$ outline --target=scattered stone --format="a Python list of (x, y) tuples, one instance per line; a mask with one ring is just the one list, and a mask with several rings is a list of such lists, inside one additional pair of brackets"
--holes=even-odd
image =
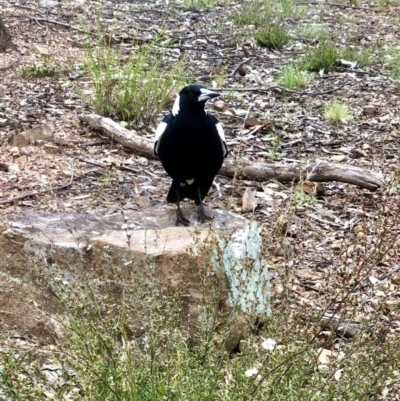
[(354, 233), (357, 234), (360, 232), (364, 232), (364, 230), (363, 226), (359, 225), (356, 225), (353, 229)]
[(245, 212), (254, 212), (254, 211), (258, 205), (258, 202), (255, 196), (255, 191), (253, 191), (249, 188), (246, 188), (242, 198), (242, 211)]
[(244, 337), (246, 330), (246, 320), (244, 316), (241, 315), (236, 318), (236, 321), (232, 325), (229, 331), (226, 336), (224, 343), (224, 347), (226, 351), (230, 354), (234, 353), (235, 351), (239, 351), (240, 342)]
[(334, 162), (342, 162), (346, 160), (347, 156), (345, 155), (334, 155), (330, 157), (330, 161), (331, 160)]
[(43, 146), (46, 151), (53, 154), (58, 154), (62, 152), (61, 148), (53, 144), (49, 143), (44, 143), (44, 145)]
[(372, 105), (368, 105), (363, 107), (363, 113), (367, 115), (369, 115), (376, 114), (377, 112), (377, 107), (376, 107)]
[(50, 126), (46, 124), (43, 124), (22, 132), (13, 137), (10, 138), (10, 143), (16, 146), (24, 146), (34, 144), (37, 140), (41, 140), (49, 138), (53, 136)]
[(34, 44), (33, 46), (36, 51), (40, 54), (45, 56), (49, 56), (50, 54), (48, 47), (42, 45)]
[(238, 72), (240, 76), (246, 76), (247, 72), (247, 69), (246, 68), (242, 66), (242, 67), (239, 68)]
[(42, 7), (52, 8), (60, 6), (60, 3), (58, 1), (50, 0), (40, 0), (39, 2), (39, 6)]
[[(20, 155), (19, 148), (17, 146), (13, 146), (15, 147), (12, 147), (9, 151), (13, 158), (14, 157), (20, 157)], [(9, 168), (10, 170), (10, 165)]]
[(218, 111), (219, 112), (224, 112), (227, 108), (226, 103), (224, 101), (220, 100), (214, 103), (214, 110)]
[(315, 196), (316, 195), (322, 195), (325, 191), (325, 189), (322, 183), (313, 182), (307, 181), (306, 181), (302, 183), (301, 188), (304, 193)]
[(396, 285), (400, 285), (400, 274), (396, 274), (391, 278), (391, 282)]
[(338, 250), (342, 249), (343, 245), (343, 241), (344, 240), (341, 239), (333, 241), (331, 245), (330, 246), (331, 249), (334, 250)]

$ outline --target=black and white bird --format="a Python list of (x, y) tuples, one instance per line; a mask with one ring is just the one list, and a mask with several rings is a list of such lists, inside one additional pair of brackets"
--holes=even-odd
[(180, 208), (180, 203), (185, 197), (195, 201), (198, 206), (197, 221), (202, 223), (207, 219), (211, 219), (205, 212), (202, 202), (207, 194), (213, 182), (215, 176), (221, 167), (224, 159), (227, 155), (227, 148), (223, 128), (216, 118), (205, 111), (205, 104), (207, 100), (217, 97), (219, 93), (212, 91), (201, 85), (196, 84), (183, 87), (176, 99), (170, 114), (164, 118), (156, 130), (154, 151), (159, 157), (165, 170), (172, 179), (172, 184), (167, 196), (167, 202), (177, 204), (176, 217), (176, 224), (189, 225), (189, 220), (185, 218)]

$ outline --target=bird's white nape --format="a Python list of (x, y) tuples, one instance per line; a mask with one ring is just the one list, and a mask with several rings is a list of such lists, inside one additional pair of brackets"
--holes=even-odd
[(180, 102), (180, 97), (178, 94), (174, 102), (172, 109), (172, 111), (171, 111), (173, 116), (179, 115), (178, 114), (180, 110), (179, 104)]

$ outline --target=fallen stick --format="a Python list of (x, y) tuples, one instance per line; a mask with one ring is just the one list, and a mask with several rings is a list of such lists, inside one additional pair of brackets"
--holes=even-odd
[(19, 195), (0, 201), (0, 205), (10, 203), (33, 196), (59, 190), (64, 189), (70, 186), (72, 183), (74, 179), (74, 175), (73, 168), (74, 161), (72, 159), (71, 164), (71, 176), (69, 181), (65, 184), (55, 187), (50, 188), (48, 189), (31, 192)]

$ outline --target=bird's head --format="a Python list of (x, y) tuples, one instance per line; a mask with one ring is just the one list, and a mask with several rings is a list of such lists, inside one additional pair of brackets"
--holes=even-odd
[(181, 90), (178, 97), (176, 99), (172, 111), (173, 114), (176, 115), (181, 111), (189, 111), (191, 112), (204, 111), (204, 106), (207, 100), (220, 96), (220, 93), (212, 91), (208, 89), (202, 85), (197, 84), (193, 84), (185, 87)]

